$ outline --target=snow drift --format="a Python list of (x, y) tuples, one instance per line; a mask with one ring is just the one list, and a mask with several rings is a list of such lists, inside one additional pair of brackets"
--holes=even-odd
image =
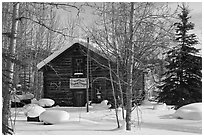
[(188, 120), (202, 120), (202, 103), (191, 103), (193, 104), (189, 104), (184, 106), (180, 108), (174, 113), (174, 117)]
[[(132, 113), (132, 130), (130, 131), (123, 130), (124, 126), (125, 126), (124, 122), (122, 118), (120, 118), (120, 125), (124, 125), (118, 130), (117, 129), (115, 113), (114, 109), (104, 110), (95, 110), (91, 109), (87, 114), (86, 107), (63, 107), (55, 106), (57, 107), (45, 108), (48, 110), (62, 110), (68, 112), (70, 116), (69, 121), (57, 124), (54, 124), (50, 126), (46, 125), (42, 125), (42, 123), (32, 122), (26, 122), (26, 118), (22, 112), (22, 108), (11, 108), (12, 115), (12, 119), (16, 119), (15, 134), (18, 135), (185, 135), (202, 134), (202, 121), (189, 120), (181, 119), (183, 120), (173, 118), (172, 115), (177, 111), (172, 109), (162, 110), (153, 110), (151, 106), (138, 106), (140, 116), (142, 116), (138, 122), (138, 112), (134, 110)], [(55, 119), (56, 115), (51, 118)]]

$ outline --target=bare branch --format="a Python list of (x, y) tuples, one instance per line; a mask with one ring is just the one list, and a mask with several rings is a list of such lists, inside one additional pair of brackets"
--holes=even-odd
[(58, 9), (59, 9), (59, 7), (63, 8), (64, 7), (68, 7), (71, 8), (69, 7), (76, 9), (77, 11), (77, 16), (79, 16), (81, 9), (80, 7), (82, 6), (79, 7), (74, 4), (76, 3), (72, 4), (59, 2), (34, 2), (35, 4), (39, 4), (46, 5), (44, 4), (52, 6)]
[(17, 20), (27, 19), (37, 24), (42, 26), (51, 31), (59, 34), (65, 37), (68, 37), (77, 38), (70, 35), (65, 34), (61, 31), (53, 29), (48, 26), (41, 21), (39, 20), (37, 21), (31, 18), (25, 17), (21, 17), (16, 19)]

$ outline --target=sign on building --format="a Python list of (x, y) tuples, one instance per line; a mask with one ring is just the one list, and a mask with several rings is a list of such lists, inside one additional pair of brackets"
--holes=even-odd
[(70, 89), (86, 89), (87, 83), (87, 78), (70, 78)]

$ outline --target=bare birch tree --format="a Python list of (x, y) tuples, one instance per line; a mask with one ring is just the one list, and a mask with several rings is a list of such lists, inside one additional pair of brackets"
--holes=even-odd
[(97, 2), (96, 7), (96, 14), (100, 15), (96, 22), (96, 26), (91, 29), (88, 29), (89, 35), (91, 36), (91, 40), (96, 43), (102, 48), (104, 49), (105, 53), (112, 57), (112, 60), (117, 59), (116, 63), (119, 67), (118, 72), (113, 70), (111, 71), (120, 81), (119, 88), (121, 85), (123, 92), (125, 101), (124, 103), (126, 111), (126, 129), (131, 131), (131, 122), (132, 100), (134, 94), (141, 95), (138, 89), (142, 89), (141, 84), (137, 84), (142, 78), (142, 74), (147, 62), (152, 59), (156, 58), (160, 55), (161, 51), (165, 49), (168, 45), (170, 41), (171, 37), (171, 33), (172, 27), (170, 22), (173, 16), (170, 13), (168, 7), (164, 5), (160, 5), (153, 3), (114, 3), (114, 15), (113, 12), (113, 3), (109, 3), (101, 4), (101, 7)]
[[(69, 37), (71, 36), (63, 32), (63, 28), (57, 26), (56, 18), (54, 14), (58, 8), (66, 10), (72, 8), (77, 10), (79, 15), (80, 10), (80, 6), (77, 6), (73, 3), (31, 3), (21, 3), (17, 2), (11, 3), (3, 3), (3, 28), (2, 32), (3, 38), (3, 63), (3, 90), (2, 95), (3, 99), (2, 118), (2, 134), (13, 134), (13, 127), (9, 124), (10, 110), (10, 100), (11, 92), (17, 83), (18, 79), (18, 75), (17, 70), (22, 68), (17, 66), (20, 64), (23, 65), (27, 65), (29, 68), (29, 79), (31, 79), (31, 74), (34, 80), (32, 87), (35, 91), (37, 96), (39, 95), (38, 91), (42, 82), (40, 80), (41, 75), (37, 71), (36, 64), (43, 59), (49, 55), (53, 49), (60, 44), (62, 40), (61, 38)], [(16, 75), (16, 79), (14, 79), (14, 74)]]
[(13, 131), (9, 124), (9, 121), (8, 121), (10, 114), (9, 107), (10, 109), (10, 94), (13, 90), (13, 86), (14, 72), (14, 62), (11, 60), (13, 57), (15, 60), (16, 48), (16, 42), (17, 34), (18, 24), (18, 20), (15, 19), (18, 18), (19, 14), (19, 3), (14, 3), (16, 2), (12, 3), (13, 9), (12, 14), (12, 18), (11, 31), (6, 33), (10, 35), (10, 40), (9, 45), (7, 51), (8, 51), (11, 58), (11, 59), (8, 60), (7, 59), (6, 66), (6, 72), (8, 73), (5, 73), (6, 81), (9, 84), (3, 84), (3, 94), (2, 92), (3, 97), (3, 101), (2, 116), (2, 133), (5, 134), (12, 134)]

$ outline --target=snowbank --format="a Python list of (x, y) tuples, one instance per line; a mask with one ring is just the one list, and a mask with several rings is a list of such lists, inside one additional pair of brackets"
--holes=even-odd
[[(17, 115), (16, 120), (15, 133), (18, 135), (130, 135), (128, 134), (135, 135), (182, 135), (197, 134), (202, 135), (202, 121), (188, 120), (183, 119), (183, 120), (172, 118), (172, 114), (174, 114), (176, 110), (154, 110), (149, 107), (138, 106), (139, 114), (142, 114), (142, 118), (138, 121), (137, 117), (138, 112), (134, 110), (132, 113), (132, 117), (135, 117), (132, 122), (133, 122), (132, 131), (123, 130), (125, 124), (120, 119), (120, 125), (123, 125), (118, 131), (117, 128), (116, 119), (114, 110), (101, 110), (86, 112), (86, 107), (57, 107), (47, 108), (47, 110), (60, 110), (64, 111), (69, 112), (70, 117), (68, 122), (64, 122), (59, 124), (53, 124), (52, 126), (42, 125), (40, 124), (42, 123), (25, 122), (26, 117), (21, 113), (22, 109), (21, 108), (17, 108), (18, 113), (14, 113)], [(16, 111), (16, 108), (11, 108), (12, 112)], [(52, 119), (56, 119), (57, 115), (53, 115)], [(13, 118), (16, 116), (12, 114)], [(42, 114), (46, 112), (45, 110)]]
[(41, 114), (39, 117), (40, 121), (44, 122), (46, 124), (55, 124), (68, 121), (70, 116), (69, 117), (69, 113), (65, 111), (59, 110), (47, 110), (42, 113)]
[(191, 103), (193, 104), (189, 104), (184, 106), (180, 108), (174, 113), (174, 117), (188, 120), (202, 120), (202, 103)]
[(45, 109), (40, 106), (39, 106), (36, 104), (29, 104), (27, 105), (26, 105), (23, 107), (24, 113), (26, 116), (27, 117), (38, 117), (42, 112), (47, 111)]

